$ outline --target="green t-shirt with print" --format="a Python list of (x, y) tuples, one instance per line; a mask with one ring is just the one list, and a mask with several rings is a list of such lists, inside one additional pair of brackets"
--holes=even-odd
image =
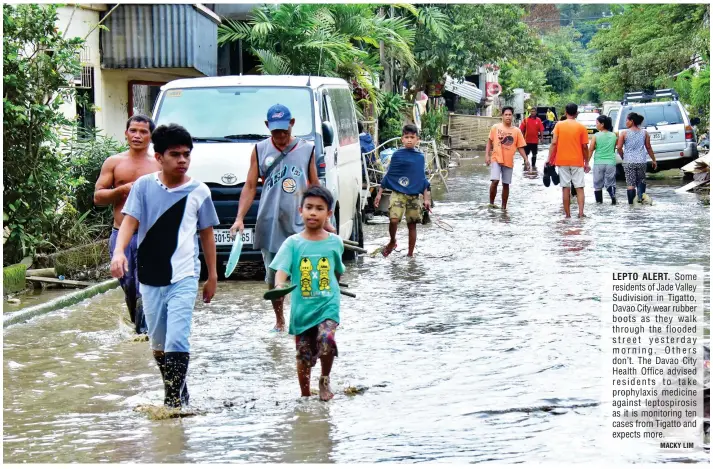
[(301, 234), (292, 235), (284, 242), (270, 265), (271, 270), (287, 272), (292, 284), (299, 285), (291, 294), (291, 309), (289, 335), (299, 335), (328, 319), (340, 323), (340, 291), (336, 273), (342, 274), (346, 271), (342, 259), (344, 244), (338, 236), (331, 233), (327, 239), (319, 241), (306, 240)]

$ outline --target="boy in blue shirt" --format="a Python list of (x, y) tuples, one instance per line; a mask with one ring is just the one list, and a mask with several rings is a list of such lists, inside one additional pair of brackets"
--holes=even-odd
[(180, 125), (159, 126), (152, 134), (155, 156), (161, 167), (161, 171), (141, 176), (133, 185), (123, 209), (124, 217), (119, 230), (111, 264), (111, 274), (120, 279), (129, 268), (125, 250), (134, 233), (138, 230), (138, 277), (151, 346), (164, 382), (165, 396), (164, 405), (171, 408), (179, 408), (188, 404), (189, 396), (186, 384), (186, 377), (189, 361), (189, 340), (193, 310), (197, 293), (201, 267), (198, 257), (198, 231), (208, 270), (208, 278), (203, 288), (203, 301), (209, 303), (215, 293), (217, 284), (216, 253), (213, 229), (219, 222), (209, 189), (206, 185), (187, 176), (193, 144), (191, 135)]
[[(375, 207), (379, 206), (383, 190), (387, 189), (392, 191), (389, 207), (389, 214), (390, 222), (389, 227), (390, 241), (384, 248), (382, 253), (385, 258), (397, 247), (396, 236), (398, 225), (403, 217), (405, 217), (409, 233), (409, 243), (408, 256), (413, 257), (416, 240), (416, 224), (422, 221), (423, 209), (430, 210), (430, 184), (426, 177), (425, 157), (423, 153), (415, 148), (419, 142), (418, 128), (414, 125), (410, 124), (403, 127), (401, 140), (404, 147), (399, 149), (392, 155), (387, 172), (383, 179), (374, 203)], [(423, 194), (423, 206), (420, 198)]]
[(282, 245), (270, 266), (276, 273), (275, 288), (286, 288), (288, 276), (298, 287), (292, 294), (289, 334), (296, 337), (298, 379), (302, 397), (309, 397), (311, 370), (320, 359), (322, 372), (319, 381), (320, 400), (327, 401), (333, 397), (329, 383), (329, 376), (334, 358), (338, 355), (335, 333), (340, 321), (340, 291), (338, 282), (345, 269), (342, 260), (344, 246), (340, 237), (325, 230), (324, 225), (332, 215), (333, 197), (327, 189), (319, 186), (312, 186), (304, 193), (299, 211), (304, 221), (304, 231), (289, 237)]

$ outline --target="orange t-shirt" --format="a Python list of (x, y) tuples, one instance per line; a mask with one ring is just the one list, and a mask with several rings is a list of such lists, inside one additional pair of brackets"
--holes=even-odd
[(585, 145), (589, 142), (587, 129), (580, 123), (573, 119), (568, 119), (564, 121), (558, 122), (554, 129), (553, 133), (557, 138), (555, 164), (557, 166), (567, 166), (584, 167), (584, 155), (582, 151), (582, 145)]
[(513, 126), (507, 127), (501, 123), (492, 126), (489, 137), (493, 146), (492, 155), (492, 159), (501, 165), (511, 168), (514, 166), (514, 156), (517, 149), (527, 146), (525, 140), (519, 128)]

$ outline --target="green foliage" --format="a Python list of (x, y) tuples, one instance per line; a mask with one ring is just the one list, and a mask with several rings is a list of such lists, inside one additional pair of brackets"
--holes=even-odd
[(108, 228), (113, 219), (112, 207), (94, 207), (93, 196), (96, 182), (99, 176), (103, 163), (108, 157), (128, 150), (128, 145), (124, 142), (119, 142), (94, 130), (86, 135), (81, 140), (74, 138), (69, 142), (66, 152), (70, 166), (69, 171), (72, 184), (72, 198), (77, 211), (83, 214), (89, 212), (86, 220), (93, 225), (104, 225)]
[(16, 264), (3, 268), (3, 295), (19, 292), (25, 289), (27, 265), (22, 264)]
[(10, 233), (5, 246), (4, 263), (15, 262), (47, 242), (45, 235), (53, 225), (61, 197), (69, 191), (70, 177), (64, 169), (66, 162), (60, 148), (59, 128), (70, 124), (60, 111), (61, 104), (75, 93), (67, 80), (80, 70), (79, 52), (84, 42), (81, 38), (65, 39), (55, 27), (57, 15), (55, 6), (30, 4), (7, 5), (3, 7), (3, 56), (4, 78), (3, 117), (3, 159), (4, 163), (3, 184), (3, 212), (8, 215), (7, 227)]
[(640, 4), (632, 6), (623, 13), (607, 20), (611, 24), (611, 28), (598, 30), (589, 46), (595, 51), (594, 64), (601, 72), (601, 86), (605, 93), (622, 96), (624, 92), (654, 89), (660, 80), (675, 75), (688, 67), (697, 53), (707, 61), (709, 54), (709, 27), (704, 19), (708, 16), (708, 4)]
[(380, 93), (378, 99), (380, 111), (379, 122), (379, 139), (382, 143), (387, 140), (401, 135), (403, 124), (403, 114), (410, 109), (409, 103), (399, 94), (391, 93)]
[(442, 138), (442, 127), (447, 119), (447, 108), (442, 107), (438, 109), (431, 109), (421, 117), (421, 140), (434, 140), (438, 143), (440, 143)]
[(286, 74), (341, 77), (349, 81), (355, 80), (360, 88), (366, 90), (372, 104), (377, 104), (377, 92), (371, 79), (379, 73), (379, 45), (382, 41), (387, 52), (398, 57), (400, 62), (406, 65), (414, 65), (414, 58), (411, 48), (415, 36), (409, 19), (397, 16), (389, 18), (378, 15), (374, 6), (363, 4), (282, 4), (278, 5), (267, 5), (254, 9), (246, 23), (226, 19), (218, 28), (218, 40), (220, 44), (243, 40), (260, 61), (259, 71), (264, 74)]
[[(496, 63), (534, 53), (535, 49), (526, 25), (521, 20), (525, 12), (520, 6), (504, 4), (444, 4), (436, 6), (421, 8), (422, 13), (420, 18), (426, 18), (426, 13), (434, 18), (419, 22), (414, 49), (417, 65), (408, 72), (407, 77), (419, 86), (431, 81), (441, 81), (444, 74), (448, 74), (457, 80), (478, 71), (481, 66), (488, 63)], [(433, 24), (439, 25), (433, 28)]]

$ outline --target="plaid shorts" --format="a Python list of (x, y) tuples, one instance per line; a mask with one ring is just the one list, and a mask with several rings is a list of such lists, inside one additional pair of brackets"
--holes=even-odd
[(321, 356), (338, 356), (338, 351), (335, 339), (335, 335), (338, 323), (332, 320), (328, 319), (318, 325), (311, 328), (299, 335), (295, 336), (297, 353), (296, 358), (302, 361), (312, 367), (314, 367)]

